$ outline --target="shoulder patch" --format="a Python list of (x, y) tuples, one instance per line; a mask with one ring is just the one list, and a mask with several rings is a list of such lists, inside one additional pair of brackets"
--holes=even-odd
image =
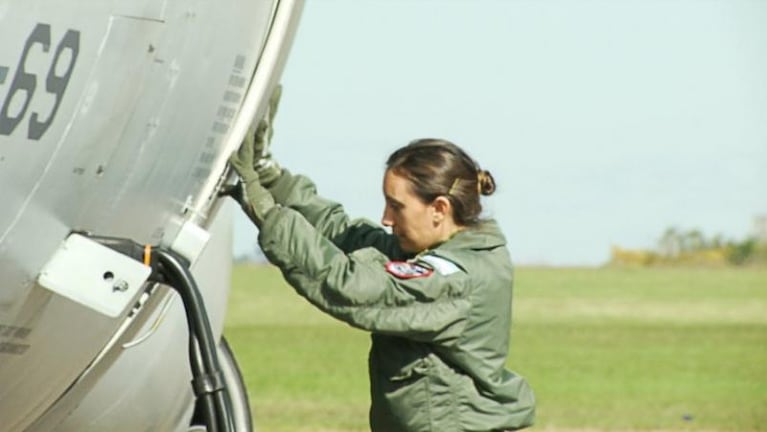
[(419, 260), (424, 262), (428, 264), (433, 268), (440, 274), (446, 276), (460, 271), (460, 268), (456, 264), (451, 261), (436, 255), (425, 255), (420, 257), (419, 256)]
[(430, 276), (433, 272), (432, 270), (426, 267), (413, 263), (401, 261), (388, 261), (385, 266), (387, 272), (401, 279), (410, 279)]

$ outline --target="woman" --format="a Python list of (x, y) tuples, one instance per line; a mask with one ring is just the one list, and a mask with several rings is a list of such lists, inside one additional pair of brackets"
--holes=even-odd
[(382, 224), (391, 228), (392, 234), (366, 220), (350, 220), (340, 205), (319, 197), (311, 180), (280, 168), (262, 149), (268, 124), (262, 122), (258, 132), (230, 160), (242, 179), (243, 193), (239, 200), (248, 215), (260, 229), (259, 242), (264, 253), (297, 292), (325, 312), (353, 326), (373, 333), (369, 367), (371, 397), (370, 425), (373, 432), (430, 431), (499, 431), (520, 429), (533, 423), (534, 396), (523, 378), (505, 369), (509, 342), (512, 289), (512, 268), (504, 237), (494, 221), (478, 219), (481, 211), (479, 195), (491, 195), (496, 187), (489, 172), (479, 169), (474, 161), (456, 145), (442, 140), (417, 140), (394, 152), (387, 161), (383, 187), (386, 201)]

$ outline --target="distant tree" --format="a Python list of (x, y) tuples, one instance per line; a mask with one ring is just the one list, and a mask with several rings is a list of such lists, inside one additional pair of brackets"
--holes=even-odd
[(688, 251), (699, 251), (704, 249), (706, 242), (701, 231), (696, 229), (691, 230), (684, 234), (683, 239), (683, 243), (684, 245), (683, 250)]
[(742, 240), (725, 239), (722, 234), (718, 234), (711, 238), (706, 238), (701, 230), (695, 229), (684, 231), (672, 226), (667, 228), (658, 241), (657, 253), (643, 250), (627, 250), (614, 245), (612, 249), (611, 264), (629, 264), (646, 266), (659, 265), (696, 265), (717, 266), (729, 264), (739, 266), (747, 265), (752, 266), (767, 266), (767, 242), (760, 243), (756, 235)]
[(727, 252), (728, 261), (736, 265), (741, 265), (746, 264), (755, 253), (757, 249), (757, 241), (755, 238), (751, 237), (741, 242), (733, 241), (728, 244), (728, 254)]
[(660, 250), (660, 254), (665, 257), (673, 258), (679, 255), (681, 247), (679, 233), (675, 227), (668, 227), (664, 232), (659, 242)]
[(725, 241), (722, 235), (723, 234), (716, 234), (712, 239), (708, 245), (709, 248), (713, 248), (717, 249), (721, 248), (725, 246)]

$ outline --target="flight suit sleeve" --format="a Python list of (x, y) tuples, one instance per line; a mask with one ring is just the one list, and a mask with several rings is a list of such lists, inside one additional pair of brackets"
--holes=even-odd
[(435, 343), (447, 346), (456, 341), (464, 329), (470, 306), (466, 273), (461, 272), (445, 276), (429, 270), (426, 274), (410, 278), (401, 278), (385, 270), (389, 259), (375, 248), (363, 248), (347, 254), (317, 232), (300, 214), (289, 208), (277, 207), (267, 214), (259, 236), (260, 245), (269, 260), (280, 268), (285, 278), (296, 291), (321, 310), (355, 327), (373, 332), (400, 336), (419, 341)]
[(281, 176), (269, 189), (277, 203), (294, 210), (301, 214), (321, 235), (331, 240), (338, 248), (347, 253), (366, 247), (373, 247), (388, 256), (403, 256), (395, 237), (381, 227), (365, 219), (350, 219), (341, 204), (321, 197), (317, 193), (315, 184), (307, 177), (300, 175), (294, 175), (284, 168)]

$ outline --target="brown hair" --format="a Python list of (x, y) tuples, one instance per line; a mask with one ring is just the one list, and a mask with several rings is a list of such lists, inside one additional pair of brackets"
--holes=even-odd
[(410, 180), (412, 191), (423, 203), (430, 203), (440, 196), (448, 197), (453, 209), (453, 217), (457, 224), (468, 226), (477, 224), (482, 210), (479, 195), (491, 195), (496, 189), (495, 182), (490, 172), (480, 169), (478, 164), (459, 147), (449, 141), (438, 139), (418, 139), (392, 153), (386, 163), (386, 168)]

